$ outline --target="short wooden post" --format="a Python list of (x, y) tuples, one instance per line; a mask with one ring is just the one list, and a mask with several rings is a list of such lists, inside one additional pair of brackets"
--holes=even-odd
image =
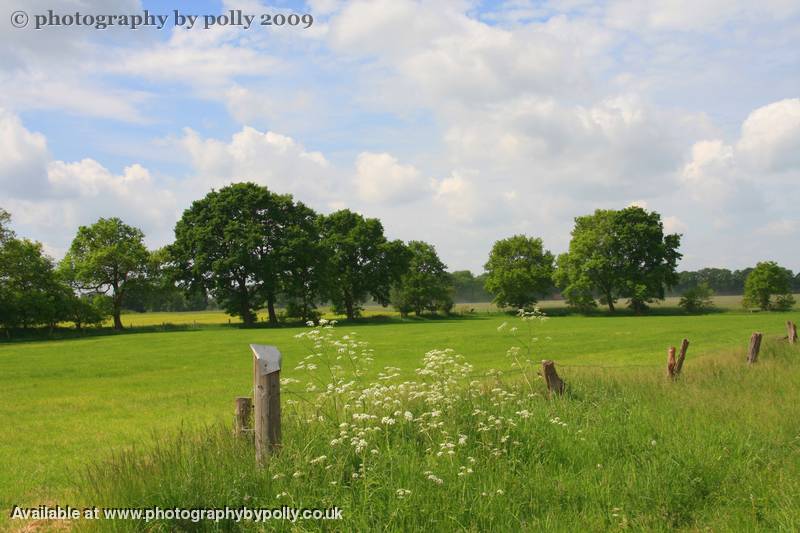
[(790, 344), (796, 344), (798, 337), (797, 333), (796, 324), (790, 320), (787, 323), (787, 333), (788, 333), (787, 337)]
[(542, 368), (543, 374), (547, 387), (549, 395), (556, 394), (560, 396), (564, 394), (565, 383), (558, 375), (556, 371), (555, 364), (552, 360), (542, 360)]
[(675, 347), (668, 347), (668, 355), (667, 374), (669, 378), (675, 378), (676, 359), (675, 355), (676, 351)]
[(258, 464), (263, 464), (268, 454), (279, 450), (281, 439), (280, 385), (281, 354), (274, 346), (256, 345), (250, 345), (254, 358), (254, 424), (256, 459)]
[(760, 346), (762, 338), (762, 333), (754, 332), (751, 337), (750, 342), (747, 361), (750, 365), (756, 362), (760, 350)]
[(245, 433), (249, 426), (249, 422), (252, 404), (250, 397), (236, 397), (235, 424), (235, 435), (238, 437), (242, 437)]
[(686, 356), (689, 345), (688, 339), (684, 338), (682, 341), (679, 354), (677, 360), (675, 368), (675, 374), (676, 378), (681, 372)]

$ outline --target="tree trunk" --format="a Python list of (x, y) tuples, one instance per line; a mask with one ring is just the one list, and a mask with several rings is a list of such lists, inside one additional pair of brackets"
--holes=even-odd
[(614, 313), (615, 311), (613, 300), (610, 294), (607, 294), (606, 297), (607, 299), (607, 303), (609, 310), (610, 313)]
[(114, 305), (113, 314), (114, 330), (124, 330), (123, 324), (121, 320), (121, 312), (119, 304), (115, 300)]
[(249, 299), (244, 299), (241, 304), (240, 315), (244, 325), (248, 326), (254, 324), (254, 313), (250, 310), (249, 305)]
[(267, 299), (268, 319), (270, 324), (274, 325), (278, 325), (278, 318), (275, 309), (275, 299), (274, 295), (268, 295)]
[(345, 305), (346, 315), (349, 320), (354, 320), (355, 318), (354, 305), (352, 300), (349, 296), (345, 296)]

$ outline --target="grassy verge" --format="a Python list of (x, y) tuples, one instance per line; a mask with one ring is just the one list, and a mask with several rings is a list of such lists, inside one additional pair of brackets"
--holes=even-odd
[[(429, 352), (414, 382), (376, 381), (364, 391), (358, 386), (287, 407), (284, 417), (284, 448), (262, 469), (254, 468), (252, 442), (232, 438), (228, 426), (162, 436), (146, 451), (126, 451), (98, 464), (79, 482), (76, 494), (98, 506), (260, 507), (342, 507), (345, 522), (270, 523), (268, 527), (283, 530), (343, 530), (510, 531), (703, 530), (791, 531), (800, 527), (800, 432), (800, 350), (774, 338), (766, 342), (758, 365), (747, 367), (742, 349), (694, 362), (676, 384), (646, 369), (563, 369), (570, 388), (563, 399), (546, 399), (541, 381), (529, 373), (527, 379), (499, 377), (464, 383), (465, 376), (475, 370), (447, 351)], [(164, 521), (148, 523), (118, 521), (74, 524), (79, 527), (124, 530), (258, 530), (262, 524)]]

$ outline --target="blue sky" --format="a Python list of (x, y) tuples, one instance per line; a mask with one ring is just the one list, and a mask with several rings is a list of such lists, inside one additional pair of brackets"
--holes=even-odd
[(61, 1), (55, 12), (94, 14), (172, 13), (219, 14), (238, 8), (247, 13), (312, 13), (315, 21), (311, 28), (236, 28), (143, 30), (70, 28), (18, 29), (10, 26), (9, 13), (24, 8), (31, 16), (53, 9), (52, 3), (3, 1), (1, 43), (6, 53), (0, 63), (0, 205), (12, 213), (18, 233), (41, 241), (56, 259), (65, 251), (78, 226), (102, 216), (118, 216), (144, 229), (151, 247), (168, 243), (180, 212), (211, 188), (249, 179), (300, 199), (323, 213), (346, 206), (382, 220), (390, 237), (431, 241), (449, 267), (480, 271), (493, 241), (519, 232), (540, 237), (556, 253), (566, 249), (573, 218), (596, 209), (638, 204), (660, 212), (668, 230), (684, 233), (682, 267), (725, 266), (738, 269), (768, 258), (800, 271), (800, 247), (785, 246), (800, 235), (800, 216), (790, 194), (800, 179), (800, 5), (789, 0), (691, 2), (687, 0), (586, 2), (582, 0), (526, 1), (310, 0), (306, 2), (174, 2), (74, 0)]

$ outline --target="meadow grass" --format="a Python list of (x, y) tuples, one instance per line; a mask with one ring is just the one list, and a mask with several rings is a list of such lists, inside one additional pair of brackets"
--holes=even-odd
[[(129, 313), (123, 314), (123, 321), (126, 326), (139, 327), (170, 325), (179, 326), (239, 324), (241, 319), (227, 315), (223, 310), (210, 311)], [(502, 311), (493, 304), (486, 302), (476, 302), (472, 303), (458, 303), (454, 305), (454, 313), (459, 315), (482, 314), (494, 314)], [(742, 297), (738, 295), (719, 295), (712, 298), (716, 311), (750, 313), (742, 307)], [(680, 297), (668, 297), (651, 305), (651, 311), (656, 314), (684, 315), (678, 305)], [(375, 305), (366, 305), (362, 314), (366, 319), (380, 317), (399, 317), (399, 313), (392, 308)], [(547, 313), (562, 314), (567, 310), (564, 300), (544, 300), (537, 305)], [(324, 317), (330, 319), (342, 319), (342, 315), (337, 315), (326, 305), (319, 309)], [(631, 313), (626, 308), (627, 302), (621, 301), (617, 313), (624, 316)], [(601, 315), (606, 313), (606, 308), (599, 306), (595, 314)], [(263, 311), (257, 314), (260, 321), (266, 321), (266, 313)], [(800, 293), (794, 296), (800, 303)], [(109, 326), (113, 323), (108, 320), (105, 325)]]
[[(296, 377), (293, 369), (305, 351), (294, 337), (303, 328), (245, 329), (223, 325), (180, 331), (137, 333), (56, 341), (0, 344), (0, 463), (15, 466), (0, 470), (0, 505), (7, 509), (16, 504), (69, 501), (91, 503), (84, 486), (75, 484), (87, 464), (130, 449), (151, 449), (154, 435), (158, 440), (182, 427), (189, 435), (202, 425), (231, 427), (233, 397), (250, 394), (251, 358), (247, 345), (252, 342), (277, 345), (285, 355), (285, 377)], [(695, 365), (746, 345), (750, 332), (760, 330), (773, 339), (784, 335), (786, 318), (798, 319), (790, 314), (721, 313), (703, 316), (595, 317), (555, 317), (542, 326), (535, 350), (536, 359), (551, 358), (564, 365), (566, 378), (577, 385), (586, 374), (585, 388), (590, 391), (595, 377), (615, 379), (616, 372), (638, 372), (660, 384), (667, 345), (676, 345), (684, 335), (692, 341), (686, 370), (692, 377)], [(355, 332), (375, 349), (376, 363), (366, 376), (373, 379), (384, 364), (398, 367), (402, 378), (411, 377), (423, 354), (431, 349), (449, 347), (466, 356), (478, 374), (493, 368), (509, 370), (511, 364), (505, 354), (510, 338), (497, 330), (500, 323), (515, 320), (504, 315), (478, 313), (447, 319), (402, 321), (396, 318), (341, 325), (340, 330)], [(630, 382), (645, 397), (652, 384), (648, 380)], [(770, 388), (762, 388), (763, 401), (779, 402)], [(790, 421), (797, 401), (785, 403)], [(289, 440), (293, 431), (301, 433), (302, 424), (285, 432)], [(615, 368), (578, 368), (582, 365), (601, 365)], [(783, 377), (797, 379), (793, 369)], [(646, 368), (621, 369), (630, 365), (642, 365)]]
[(82, 522), (81, 528), (122, 531), (229, 530), (454, 531), (580, 531), (637, 530), (792, 531), (800, 527), (800, 453), (800, 389), (800, 349), (772, 338), (766, 343), (759, 363), (751, 368), (742, 363), (744, 350), (735, 350), (694, 362), (677, 382), (668, 382), (662, 374), (639, 369), (624, 370), (572, 369), (566, 374), (570, 385), (564, 398), (548, 398), (539, 380), (505, 376), (465, 383), (457, 378), (471, 370), (447, 351), (428, 354), (423, 372), (413, 384), (379, 384), (350, 396), (351, 409), (326, 410), (326, 403), (290, 406), (284, 418), (284, 447), (260, 469), (254, 466), (252, 441), (234, 438), (226, 425), (161, 436), (147, 452), (123, 452), (89, 470), (79, 485), (90, 500), (102, 506), (259, 507), (342, 507), (345, 522), (253, 523), (168, 521), (142, 522)]

